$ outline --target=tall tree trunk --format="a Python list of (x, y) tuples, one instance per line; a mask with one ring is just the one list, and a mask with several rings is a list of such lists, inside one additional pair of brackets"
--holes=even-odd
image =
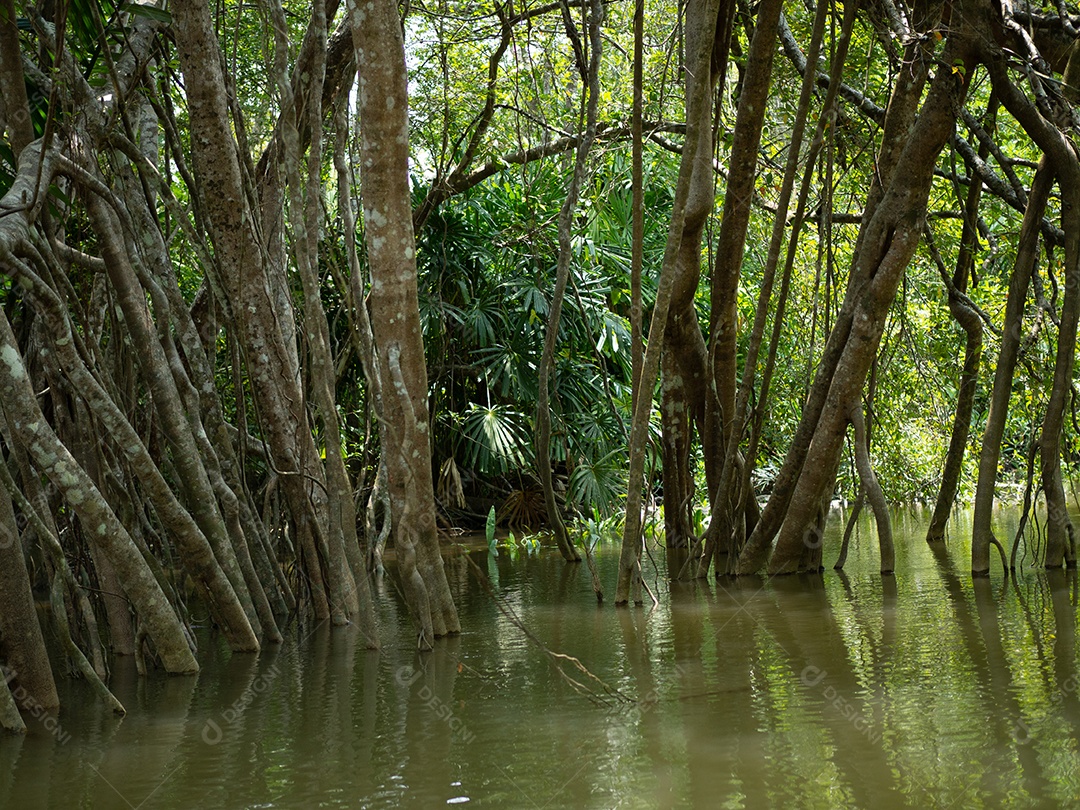
[(194, 160), (221, 277), (216, 280), (225, 297), (224, 305), (236, 328), (236, 335), (242, 347), (262, 432), (267, 441), (274, 470), (279, 475), (293, 520), (300, 565), (308, 584), (313, 612), (317, 619), (330, 618), (333, 610), (340, 616), (345, 606), (330, 603), (329, 593), (339, 589), (328, 581), (340, 573), (327, 567), (327, 546), (320, 531), (316, 495), (326, 488), (304, 406), (304, 398), (298, 377), (292, 334), (283, 329), (276, 290), (281, 286), (269, 277), (273, 262), (259, 238), (250, 200), (255, 196), (243, 179), (220, 59), (220, 49), (214, 32), (209, 6), (205, 0), (194, 0), (173, 8), (174, 32), (185, 81)]
[[(695, 481), (690, 459), (695, 428), (700, 439), (705, 460), (706, 482), (711, 496), (722, 446), (719, 420), (707, 418), (714, 410), (706, 404), (716, 399), (711, 384), (707, 347), (700, 327), (695, 299), (701, 274), (701, 251), (704, 228), (715, 202), (715, 180), (712, 170), (695, 170), (690, 181), (677, 258), (678, 268), (675, 278), (661, 362), (660, 408), (663, 446), (662, 463), (666, 545), (670, 548), (685, 547), (689, 539), (697, 540), (692, 531), (695, 500)], [(714, 31), (709, 73), (702, 76), (686, 71), (686, 94), (688, 99), (704, 91), (706, 100), (698, 114), (696, 124), (701, 134), (697, 146), (696, 166), (709, 167), (713, 152), (713, 101), (716, 88), (722, 82), (726, 71), (735, 3), (721, 0), (715, 27), (709, 27), (701, 21), (700, 37)], [(698, 28), (699, 20), (688, 16), (687, 28)], [(692, 38), (688, 38), (686, 47), (693, 48)]]
[[(686, 103), (688, 125), (665, 250), (642, 368), (640, 383), (632, 418), (628, 451), (629, 457), (628, 492), (615, 605), (641, 601), (640, 558), (643, 540), (642, 529), (642, 492), (644, 481), (645, 446), (652, 403), (651, 393), (656, 381), (674, 291), (685, 269), (681, 264), (679, 253), (695, 174), (701, 172), (712, 175), (711, 154), (700, 147), (702, 138), (710, 139), (708, 117), (702, 114), (710, 105), (710, 87), (708, 81), (689, 82)], [(690, 76), (709, 76), (720, 0), (698, 0), (687, 6), (687, 68)]]
[[(802, 151), (802, 143), (814, 85), (813, 71), (807, 71), (804, 75), (769, 245), (754, 321), (749, 338), (741, 381), (732, 412), (729, 416), (731, 441), (725, 443), (718, 478), (711, 493), (712, 497), (710, 527), (697, 574), (705, 576), (715, 556), (718, 565), (720, 553), (730, 553), (729, 567), (733, 564), (745, 538), (742, 531), (747, 525), (742, 505), (752, 502), (756, 505), (750, 483), (750, 474), (756, 453), (756, 444), (751, 440), (751, 455), (747, 456), (742, 474), (735, 477), (739, 459), (739, 447), (747, 420), (747, 412), (757, 373), (757, 365), (784, 235), (787, 228), (787, 213)], [(790, 238), (792, 256), (802, 221), (813, 168), (822, 139), (823, 129), (835, 98), (838, 80), (826, 95), (815, 138), (806, 157), (807, 168)], [(852, 3), (846, 7), (840, 43), (834, 56), (834, 74), (845, 59), (858, 3)], [(816, 65), (824, 37), (827, 9), (820, 5), (815, 16), (808, 61)], [(781, 301), (777, 308), (777, 325), (782, 321), (785, 301)], [(786, 298), (786, 285), (782, 284), (782, 295)], [(763, 385), (762, 396), (767, 396), (767, 386)]]
[[(958, 489), (974, 408), (982, 352), (983, 326), (979, 314), (965, 302), (968, 280), (973, 272), (978, 239), (977, 217), (982, 188), (981, 182), (971, 182), (964, 205), (964, 216), (960, 245), (951, 284), (932, 241), (929, 245), (948, 288), (948, 306), (953, 317), (965, 333), (964, 363), (961, 371), (952, 429), (938, 494), (926, 538), (927, 542), (944, 542), (946, 527)], [(991, 129), (996, 118), (997, 100), (992, 97), (987, 109), (987, 118)], [(989, 149), (980, 147), (980, 157), (985, 159)]]
[[(798, 570), (808, 532), (812, 527), (822, 500), (835, 479), (850, 406), (858, 398), (877, 349), (886, 318), (902, 276), (920, 240), (936, 158), (952, 133), (975, 61), (975, 42), (979, 35), (965, 16), (960, 14), (962, 23), (951, 33), (944, 53), (945, 63), (964, 66), (964, 71), (938, 71), (924, 105), (895, 162), (904, 171), (895, 171), (865, 229), (853, 261), (846, 299), (841, 311), (850, 313), (850, 319), (839, 319), (829, 343), (840, 352), (833, 372), (828, 375), (828, 394), (823, 403), (769, 566), (770, 573), (785, 573)], [(739, 573), (755, 572), (760, 564), (750, 543), (739, 563)]]
[[(1010, 80), (999, 52), (987, 62), (994, 89), (1004, 105), (1044, 153), (1030, 193), (1008, 299), (1005, 328), (990, 413), (984, 435), (972, 543), (972, 572), (980, 576), (989, 572), (989, 544), (997, 544), (1004, 558), (1004, 551), (992, 533), (989, 521), (993, 503), (993, 487), (1019, 338), (1023, 302), (1036, 258), (1038, 227), (1050, 187), (1050, 170), (1056, 176), (1062, 197), (1062, 222), (1065, 235), (1065, 296), (1062, 309), (1053, 383), (1042, 428), (1041, 444), (1042, 482), (1048, 509), (1046, 566), (1059, 568), (1064, 561), (1074, 565), (1073, 531), (1067, 511), (1060, 470), (1060, 439), (1066, 394), (1071, 388), (1077, 324), (1080, 314), (1077, 286), (1080, 282), (1080, 161), (1070, 140)], [(1072, 59), (1067, 74), (1074, 72)]]
[[(338, 620), (349, 616), (359, 619), (366, 636), (374, 631), (375, 621), (366, 571), (362, 563), (356, 532), (356, 518), (351, 479), (345, 466), (335, 392), (336, 379), (328, 325), (321, 299), (321, 280), (319, 276), (318, 241), (322, 218), (322, 103), (326, 66), (327, 19), (323, 5), (316, 4), (305, 45), (310, 44), (311, 58), (306, 71), (308, 121), (297, 120), (302, 109), (285, 74), (278, 73), (285, 114), (281, 126), (289, 193), (289, 212), (297, 261), (304, 292), (304, 308), (310, 354), (310, 383), (323, 428), (325, 471), (328, 491), (325, 507), (328, 519), (320, 522), (326, 529), (329, 563), (334, 573), (331, 582), (334, 601), (348, 610)], [(311, 131), (306, 183), (301, 177), (300, 129), (306, 125)], [(286, 21), (281, 5), (275, 4), (279, 43), (279, 62), (286, 43), (280, 41)], [(376, 638), (368, 637), (368, 645), (376, 646)]]
[(444, 570), (437, 533), (429, 437), (428, 388), (418, 304), (417, 277), (408, 170), (408, 104), (404, 44), (396, 3), (391, 0), (375, 0), (364, 5), (351, 1), (349, 7), (358, 73), (358, 106), (361, 128), (362, 197), (365, 219), (365, 236), (372, 279), (371, 300), (373, 330), (378, 354), (387, 442), (382, 451), (386, 460), (392, 508), (395, 514), (394, 541), (406, 596), (418, 626), (420, 648), (431, 648), (435, 637), (457, 632), (461, 629)]
[(643, 332), (643, 307), (641, 285), (644, 260), (643, 106), (644, 20), (644, 0), (635, 0), (633, 25), (634, 37), (631, 168), (632, 199), (631, 270), (631, 359), (632, 413), (636, 408), (636, 400), (640, 393), (640, 381), (644, 347), (642, 342)]
[(981, 441), (972, 530), (972, 571), (976, 576), (989, 574), (990, 545), (997, 542), (991, 526), (997, 472), (1012, 388), (1012, 381), (1022, 337), (1022, 321), (1028, 289), (1038, 254), (1039, 230), (1054, 180), (1054, 175), (1044, 155), (1040, 160), (1028, 197), (1028, 204), (1021, 227), (1013, 269), (1010, 275), (1004, 322), (991, 395), (989, 410)]
[[(731, 431), (734, 424), (737, 378), (738, 287), (744, 254), (752, 200), (757, 182), (756, 170), (771, 81), (778, 25), (783, 4), (781, 0), (763, 0), (759, 5), (740, 93), (719, 235), (717, 240), (711, 287), (710, 356), (717, 400), (708, 402), (709, 419), (718, 424), (725, 444), (732, 440)], [(726, 493), (712, 493), (714, 497), (726, 498)]]
[[(862, 248), (872, 227), (877, 228), (876, 237), (881, 243), (874, 249), (881, 251), (890, 228), (883, 220), (875, 224), (875, 217), (901, 158), (904, 147), (910, 143), (930, 64), (934, 60), (933, 47), (923, 38), (910, 43), (905, 50), (905, 63), (909, 68), (901, 72), (891, 97), (885, 120), (875, 171), (868, 194), (844, 301), (820, 359), (812, 386), (804, 406), (799, 425), (787, 451), (784, 462), (774, 482), (772, 493), (734, 568), (738, 574), (757, 572), (766, 562), (774, 539), (786, 518), (803, 471), (824, 410), (830, 401), (837, 408), (841, 403), (832, 393), (833, 378), (848, 342), (859, 292), (867, 285), (871, 270), (875, 269), (880, 252), (872, 259), (865, 255)], [(932, 5), (921, 9), (920, 30), (929, 30), (934, 24), (941, 7)], [(805, 504), (806, 516), (816, 512), (818, 499), (814, 495)], [(841, 438), (846, 429), (838, 422), (834, 429)], [(827, 452), (826, 458), (840, 458), (835, 452)], [(823, 471), (830, 480), (833, 472)]]
[[(585, 177), (589, 153), (596, 138), (599, 95), (599, 73), (602, 53), (600, 31), (603, 14), (602, 4), (597, 0), (590, 0), (588, 25), (589, 37), (588, 65), (579, 65), (579, 69), (588, 76), (585, 130), (575, 154), (575, 161), (566, 198), (560, 208), (558, 219), (558, 255), (556, 269), (556, 281), (549, 310), (544, 345), (538, 372), (538, 381), (536, 458), (548, 520), (563, 558), (570, 563), (582, 559), (570, 539), (556, 501), (550, 460), (551, 428), (550, 382), (555, 366), (555, 354), (563, 304), (573, 256), (572, 239), (573, 222), (581, 187)], [(574, 26), (568, 6), (563, 4), (564, 24), (571, 30)]]

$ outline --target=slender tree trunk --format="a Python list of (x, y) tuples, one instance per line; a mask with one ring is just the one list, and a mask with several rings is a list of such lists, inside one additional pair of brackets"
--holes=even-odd
[[(40, 626), (37, 617), (18, 528), (10, 498), (5, 487), (0, 487), (0, 658), (7, 667), (9, 677), (0, 680), (13, 681), (24, 690), (35, 704), (49, 710), (57, 708), (60, 703)], [(0, 688), (0, 693), (6, 690), (6, 685)]]
[[(844, 301), (825, 347), (795, 435), (790, 444), (770, 497), (734, 568), (738, 574), (755, 573), (766, 563), (774, 539), (787, 517), (827, 404), (832, 403), (834, 415), (846, 421), (846, 414), (834, 413), (843, 401), (832, 392), (833, 380), (850, 337), (858, 295), (866, 286), (893, 233), (885, 218), (875, 221), (884, 197), (904, 154), (904, 148), (910, 145), (929, 67), (934, 58), (931, 46), (921, 39), (908, 45), (905, 55), (906, 70), (902, 71), (890, 100), (874, 175), (868, 194)], [(818, 508), (818, 495), (804, 501), (804, 527)], [(916, 164), (902, 164), (930, 173), (929, 156), (912, 156)], [(934, 7), (923, 9), (926, 19), (920, 21), (920, 31), (933, 27)], [(872, 259), (863, 248), (870, 231), (878, 242), (872, 250), (880, 251)], [(832, 442), (843, 436), (846, 427), (837, 417)], [(830, 459), (838, 456), (830, 448), (823, 456)], [(817, 470), (829, 477), (834, 471)], [(925, 206), (925, 198), (915, 210)], [(903, 197), (897, 193), (897, 205)]]
[(1064, 300), (1061, 308), (1053, 382), (1041, 430), (1040, 449), (1042, 484), (1047, 506), (1047, 533), (1044, 565), (1048, 568), (1059, 568), (1064, 564), (1071, 568), (1076, 566), (1074, 530), (1068, 511), (1061, 470), (1061, 441), (1067, 397), (1071, 396), (1076, 352), (1077, 328), (1080, 317), (1080, 169), (1074, 158), (1074, 165), (1060, 175), (1062, 222), (1065, 234), (1064, 279)]
[(996, 542), (991, 525), (997, 472), (1012, 388), (1012, 380), (1022, 336), (1022, 320), (1028, 288), (1038, 253), (1039, 228), (1053, 184), (1053, 174), (1044, 157), (1040, 161), (1028, 198), (1028, 208), (1025, 213), (1012, 272), (1010, 276), (1004, 323), (986, 424), (982, 435), (972, 531), (972, 572), (977, 575), (985, 575), (989, 573), (990, 545)]
[[(964, 219), (956, 266), (948, 292), (948, 303), (951, 314), (965, 332), (964, 361), (960, 376), (958, 393), (952, 430), (934, 510), (927, 533), (926, 540), (931, 543), (944, 541), (945, 530), (958, 489), (973, 414), (983, 342), (983, 325), (978, 313), (963, 300), (973, 270), (978, 240), (977, 219), (982, 183), (971, 182), (964, 206)], [(993, 123), (998, 102), (992, 98), (989, 105), (987, 118)], [(936, 257), (943, 279), (948, 283), (940, 257)], [(983, 146), (979, 155), (984, 158), (988, 152)], [(932, 252), (936, 255), (936, 250), (931, 246)]]
[[(602, 4), (597, 0), (591, 0), (589, 6), (589, 43), (588, 64), (579, 66), (588, 75), (585, 130), (575, 154), (575, 162), (566, 197), (560, 209), (558, 220), (558, 255), (556, 269), (556, 281), (549, 310), (544, 345), (538, 372), (538, 381), (536, 457), (548, 520), (563, 558), (570, 563), (582, 559), (570, 539), (556, 501), (550, 460), (551, 428), (550, 382), (555, 366), (555, 354), (563, 304), (573, 256), (572, 235), (573, 220), (582, 184), (586, 174), (589, 154), (596, 137), (599, 96), (599, 73), (602, 55), (600, 30), (603, 14)], [(569, 28), (574, 26), (568, 6), (563, 5), (564, 23)]]
[[(347, 100), (352, 86), (351, 80), (343, 84), (334, 114), (335, 132), (334, 165), (338, 175), (338, 207), (342, 222), (350, 274), (347, 289), (342, 293), (350, 303), (348, 314), (351, 339), (362, 366), (367, 384), (368, 403), (376, 415), (381, 448), (388, 444), (383, 413), (382, 385), (372, 330), (363, 290), (363, 283), (355, 236), (356, 232), (355, 221), (352, 211), (352, 173), (345, 159), (345, 149), (349, 136)], [(368, 577), (371, 572), (383, 573), (382, 551), (392, 523), (391, 508), (386, 502), (384, 531), (378, 534), (369, 531), (364, 549), (357, 545), (358, 558), (350, 560), (354, 579), (370, 592)], [(380, 459), (365, 519), (368, 526), (373, 526), (374, 520), (367, 520), (368, 512), (374, 512), (374, 504), (388, 494), (385, 487), (385, 461)], [(370, 642), (378, 638), (373, 612), (369, 620), (363, 617), (361, 627)]]
[[(298, 375), (293, 333), (283, 327), (284, 310), (277, 305), (279, 284), (271, 276), (274, 260), (258, 237), (248, 186), (243, 179), (220, 61), (220, 49), (214, 33), (209, 5), (203, 0), (192, 0), (173, 9), (174, 30), (181, 67), (184, 72), (195, 168), (203, 193), (203, 202), (212, 235), (226, 310), (231, 315), (244, 355), (260, 425), (267, 442), (274, 470), (279, 475), (293, 521), (297, 550), (316, 619), (326, 619), (344, 607), (330, 602), (328, 593), (339, 589), (327, 580), (338, 573), (325, 567), (328, 551), (320, 531), (316, 499), (326, 488), (304, 406), (305, 402)], [(275, 221), (268, 222), (269, 238), (276, 238)], [(262, 184), (259, 189), (272, 192), (278, 186)], [(281, 199), (277, 198), (276, 207), (280, 217)], [(262, 198), (264, 214), (269, 203)]]
[[(748, 342), (741, 383), (729, 419), (731, 440), (724, 445), (721, 468), (712, 495), (710, 527), (698, 571), (699, 576), (706, 576), (710, 563), (722, 553), (730, 553), (729, 568), (733, 563), (745, 540), (746, 521), (742, 506), (753, 499), (750, 482), (750, 471), (754, 464), (753, 454), (746, 458), (742, 474), (735, 474), (739, 464), (739, 448), (746, 422), (750, 398), (756, 377), (758, 360), (784, 235), (787, 228), (787, 214), (802, 149), (802, 143), (814, 86), (812, 70), (804, 75), (776, 212), (753, 325)], [(790, 238), (792, 249), (797, 241), (812, 171), (822, 139), (821, 134), (835, 98), (835, 86), (826, 96), (815, 138), (806, 157), (807, 169)], [(818, 6), (807, 60), (816, 65), (824, 37), (827, 8)], [(845, 10), (842, 36), (835, 57), (837, 64), (843, 64), (858, 3), (851, 3)], [(777, 308), (777, 324), (781, 322), (784, 308), (782, 302)], [(763, 396), (767, 395), (767, 388), (763, 388)], [(728, 370), (734, 376), (734, 368)]]
[[(902, 276), (920, 240), (935, 161), (953, 131), (957, 114), (966, 94), (968, 78), (974, 66), (974, 44), (979, 36), (967, 21), (951, 34), (944, 53), (945, 63), (965, 65), (965, 72), (938, 71), (925, 102), (896, 162), (904, 171), (895, 171), (864, 232), (850, 272), (848, 295), (841, 312), (851, 312), (850, 319), (839, 320), (834, 330), (843, 346), (834, 371), (829, 376), (828, 395), (825, 399), (769, 565), (770, 574), (797, 571), (807, 537), (822, 500), (834, 481), (849, 412), (847, 404), (857, 400), (878, 347), (885, 320)], [(758, 559), (740, 560), (739, 573), (757, 570)]]
[(887, 501), (872, 466), (869, 451), (869, 440), (861, 401), (852, 409), (850, 417), (854, 432), (855, 454), (856, 464), (862, 490), (873, 509), (878, 535), (880, 554), (880, 570), (882, 574), (892, 573), (895, 565), (893, 537)]
[[(732, 144), (729, 171), (711, 286), (710, 352), (713, 376), (718, 402), (708, 402), (710, 418), (718, 421), (725, 444), (730, 441), (735, 414), (737, 367), (738, 288), (744, 254), (752, 200), (757, 182), (757, 163), (770, 88), (778, 25), (783, 4), (781, 0), (762, 0), (758, 7), (753, 36), (744, 71)], [(714, 497), (726, 497), (728, 493), (714, 493)]]
[[(831, 70), (828, 88), (810, 147), (794, 218), (791, 225), (781, 285), (749, 440), (744, 473), (744, 489), (749, 490), (748, 481), (757, 458), (782, 331), (784, 326), (799, 237), (806, 219), (806, 211), (816, 159), (824, 142), (827, 128), (830, 139), (834, 137), (835, 103), (842, 83), (844, 60), (850, 42), (854, 16), (852, 7), (852, 17), (845, 11), (844, 27)], [(801, 466), (814, 422), (827, 393), (824, 383), (816, 383), (805, 409), (795, 441), (799, 449), (789, 452), (774, 487), (774, 495), (767, 504), (768, 520), (765, 512), (756, 512), (754, 521), (747, 520), (746, 537), (756, 543), (757, 552), (762, 554), (779, 526), (778, 517), (787, 506), (792, 486)], [(831, 177), (832, 155), (830, 150), (825, 173), (825, 200), (820, 218), (821, 229), (831, 228), (832, 187)], [(744, 558), (741, 549), (738, 554), (730, 554), (728, 562), (728, 573), (736, 573)], [(827, 352), (821, 364), (833, 368), (836, 355)], [(791, 35), (783, 18), (780, 25), (782, 36)], [(748, 367), (744, 372), (744, 386), (755, 369)], [(747, 502), (757, 509), (757, 502), (748, 496)]]
[(14, 437), (25, 449), (36, 467), (49, 478), (79, 519), (92, 542), (98, 543), (110, 559), (123, 586), (168, 672), (176, 674), (196, 673), (199, 667), (188, 645), (176, 613), (136, 548), (128, 532), (109, 507), (100, 492), (57, 437), (38, 409), (32, 387), (6, 316), (0, 318), (0, 392), (4, 412), (15, 433)]
[[(322, 100), (326, 68), (327, 21), (324, 9), (316, 5), (305, 44), (313, 43), (306, 79), (310, 83), (306, 94), (308, 122), (298, 120), (301, 109), (286, 75), (278, 73), (285, 112), (281, 127), (289, 189), (290, 220), (293, 226), (293, 237), (304, 294), (304, 309), (311, 360), (309, 371), (315, 402), (322, 421), (327, 492), (325, 522), (330, 566), (335, 573), (331, 580), (334, 601), (348, 610), (338, 615), (338, 622), (349, 616), (358, 619), (366, 634), (375, 628), (375, 619), (366, 572), (360, 562), (352, 484), (345, 465), (335, 392), (336, 379), (326, 316), (321, 300), (318, 252), (319, 231), (322, 224)], [(300, 130), (305, 124), (311, 131), (306, 183), (301, 177)], [(284, 12), (280, 11), (278, 22), (280, 39), (285, 21)], [(279, 42), (279, 56), (287, 43)], [(373, 646), (378, 642), (372, 636), (367, 643)]]
[[(655, 384), (674, 290), (681, 272), (679, 253), (694, 174), (698, 172), (712, 173), (711, 155), (700, 148), (701, 138), (708, 138), (709, 126), (702, 127), (703, 112), (710, 104), (709, 82), (693, 82), (686, 103), (688, 125), (672, 211), (672, 215), (643, 364), (639, 390), (632, 418), (629, 445), (628, 494), (615, 601), (617, 605), (641, 601), (640, 557), (642, 546), (642, 498), (645, 446), (652, 403), (651, 393)], [(687, 7), (688, 25), (687, 65), (690, 76), (708, 76), (720, 0), (700, 0)]]
[[(686, 547), (688, 540), (698, 541), (693, 532), (693, 512), (696, 500), (694, 472), (689, 461), (695, 428), (700, 439), (705, 462), (706, 482), (710, 495), (716, 484), (717, 461), (722, 455), (721, 423), (708, 415), (714, 411), (706, 404), (716, 399), (712, 389), (707, 347), (699, 323), (695, 298), (701, 274), (701, 251), (704, 228), (715, 204), (715, 180), (712, 170), (695, 169), (690, 182), (677, 257), (677, 266), (661, 362), (660, 408), (663, 446), (662, 463), (666, 545), (670, 548)], [(709, 167), (713, 152), (713, 93), (725, 76), (735, 3), (721, 0), (715, 27), (702, 27), (700, 37), (714, 30), (709, 73), (701, 76), (687, 72), (686, 95), (692, 98), (705, 84), (706, 102), (699, 112), (696, 124), (701, 133), (697, 146), (696, 166)], [(697, 28), (698, 21), (691, 16), (687, 25)]]
[(419, 315), (415, 250), (408, 172), (408, 105), (404, 48), (397, 6), (390, 0), (375, 0), (362, 6), (352, 1), (349, 5), (358, 72), (358, 109), (361, 122), (362, 198), (365, 216), (365, 234), (372, 279), (371, 301), (373, 331), (378, 353), (387, 441), (382, 449), (387, 466), (392, 508), (395, 514), (394, 541), (407, 600), (417, 622), (420, 648), (430, 648), (435, 637), (459, 631), (460, 627), (443, 566), (437, 534), (429, 438), (428, 388)]
[[(1012, 83), (1007, 70), (1005, 54), (988, 37), (984, 43), (985, 60), (995, 94), (1044, 154), (1037, 170), (1025, 215), (1007, 306), (1006, 323), (988, 423), (984, 434), (972, 545), (972, 575), (986, 575), (989, 570), (989, 544), (996, 544), (1006, 565), (1004, 549), (993, 535), (990, 526), (994, 479), (1011, 385), (1015, 351), (1019, 343), (1022, 308), (1037, 249), (1037, 228), (1050, 186), (1048, 173), (1051, 166), (1061, 191), (1061, 206), (1064, 237), (1065, 296), (1062, 308), (1053, 384), (1044, 419), (1041, 440), (1042, 482), (1048, 509), (1046, 566), (1075, 565), (1073, 528), (1068, 517), (1060, 470), (1060, 440), (1066, 393), (1071, 390), (1077, 323), (1080, 318), (1080, 302), (1077, 287), (1080, 282), (1080, 160), (1071, 139), (1062, 131), (1059, 121), (1072, 114), (1070, 107), (1076, 100), (1075, 85), (1080, 78), (1080, 63), (1075, 46), (1070, 52), (1062, 83), (1048, 88), (1038, 73), (1028, 73), (1028, 79), (1041, 103), (1041, 108)], [(1011, 17), (1011, 7), (1003, 7), (1004, 27), (1020, 48), (1030, 45), (1027, 33)]]
[(644, 0), (636, 0), (633, 24), (634, 36), (632, 123), (631, 171), (632, 177), (631, 313), (630, 320), (631, 331), (632, 413), (636, 408), (636, 401), (640, 393), (640, 383), (644, 347), (642, 342), (643, 332), (643, 307), (641, 285), (644, 260), (644, 194), (643, 171), (643, 126)]

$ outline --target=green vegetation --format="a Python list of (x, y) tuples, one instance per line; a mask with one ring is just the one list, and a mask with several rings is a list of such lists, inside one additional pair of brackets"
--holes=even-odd
[[(623, 535), (615, 602), (641, 601), (643, 542), (688, 549), (683, 577), (821, 572), (821, 538), (833, 501), (867, 504), (875, 514), (882, 574), (893, 571), (889, 504), (938, 503), (927, 540), (941, 542), (954, 503), (975, 500), (971, 571), (991, 572), (991, 546), (1051, 568), (1076, 565), (1064, 486), (1079, 459), (1074, 375), (1080, 282), (1080, 202), (1073, 8), (1014, 11), (972, 0), (942, 8), (695, 1), (678, 5), (565, 0), (549, 4), (393, 3), (130, 3), (78, 0), (55, 6), (0, 0), (0, 451), (7, 475), (0, 493), (0, 566), (15, 572), (0, 594), (0, 638), (31, 618), (35, 594), (64, 607), (72, 666), (103, 685), (109, 649), (191, 673), (189, 600), (202, 603), (234, 652), (278, 642), (292, 617), (360, 626), (369, 645), (380, 644), (369, 580), (389, 542), (422, 649), (461, 629), (440, 553), (440, 535), (483, 531), (491, 552), (535, 553), (537, 532), (548, 529), (569, 562), (616, 532)], [(43, 706), (56, 699), (39, 638), (0, 657), (23, 662)], [(1016, 539), (992, 534), (994, 497), (1027, 500)]]

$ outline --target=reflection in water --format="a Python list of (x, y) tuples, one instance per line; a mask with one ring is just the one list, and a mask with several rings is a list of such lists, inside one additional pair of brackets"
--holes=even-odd
[[(1014, 579), (970, 579), (960, 525), (946, 549), (925, 546), (920, 516), (897, 515), (897, 575), (878, 576), (873, 526), (860, 521), (845, 574), (666, 583), (662, 571), (650, 572), (663, 599), (656, 609), (597, 608), (585, 567), (565, 565), (556, 553), (528, 556), (473, 554), (503, 601), (551, 649), (576, 657), (610, 685), (638, 702), (604, 708), (575, 693), (477, 582), (463, 556), (448, 559), (448, 573), (466, 632), (421, 656), (392, 582), (379, 582), (384, 648), (367, 651), (353, 629), (297, 628), (288, 643), (257, 656), (230, 656), (218, 637), (202, 637), (203, 672), (196, 678), (138, 678), (129, 662), (117, 662), (112, 686), (131, 713), (121, 720), (99, 706), (82, 683), (66, 682), (60, 735), (32, 722), (27, 738), (0, 737), (0, 808), (385, 807), (470, 804), (497, 807), (1064, 807), (1080, 803), (1080, 683), (1076, 655), (1076, 573), (1024, 571)], [(603, 575), (613, 581), (618, 552), (613, 546), (597, 556)], [(836, 528), (827, 539), (826, 560), (836, 559)]]

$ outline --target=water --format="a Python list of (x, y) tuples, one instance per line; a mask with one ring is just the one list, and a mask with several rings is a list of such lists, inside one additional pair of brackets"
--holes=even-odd
[[(64, 681), (59, 726), (31, 719), (27, 738), (0, 737), (0, 808), (194, 808), (437, 807), (633, 808), (1080, 807), (1080, 681), (1076, 652), (1077, 582), (1075, 574), (1024, 572), (1014, 587), (999, 576), (972, 583), (960, 524), (944, 556), (924, 544), (922, 515), (897, 514), (897, 575), (879, 577), (873, 529), (862, 522), (845, 575), (669, 584), (647, 566), (660, 606), (634, 609), (597, 608), (584, 566), (567, 567), (552, 548), (534, 557), (470, 555), (488, 574), (501, 601), (496, 605), (462, 557), (447, 561), (465, 632), (426, 656), (415, 653), (412, 630), (389, 582), (379, 598), (385, 648), (366, 652), (351, 629), (295, 629), (288, 643), (257, 656), (232, 656), (211, 636), (201, 638), (203, 671), (197, 678), (136, 677), (131, 666), (118, 663), (112, 686), (130, 713), (121, 720), (103, 711), (80, 682)], [(566, 659), (552, 659), (517, 626), (518, 619), (550, 650), (575, 657), (604, 683), (592, 680)], [(606, 585), (612, 589), (617, 554), (612, 547), (598, 557)], [(835, 560), (836, 515), (827, 540), (826, 561)], [(582, 685), (583, 695), (558, 673), (556, 663)], [(662, 570), (664, 551), (652, 552)]]

